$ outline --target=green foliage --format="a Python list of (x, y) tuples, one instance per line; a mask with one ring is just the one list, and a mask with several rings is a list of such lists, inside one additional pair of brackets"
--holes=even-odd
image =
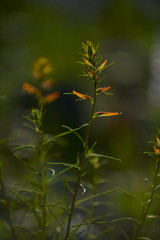
[[(58, 91), (50, 92), (53, 84), (53, 80), (51, 74), (52, 67), (46, 58), (41, 58), (34, 62), (33, 72), (33, 76), (36, 81), (35, 87), (28, 83), (23, 84), (23, 90), (35, 97), (36, 102), (36, 106), (30, 110), (30, 114), (23, 116), (28, 133), (32, 133), (32, 143), (21, 144), (10, 148), (10, 158), (20, 171), (17, 171), (17, 176), (10, 176), (7, 172), (10, 163), (1, 159), (0, 164), (0, 205), (2, 212), (0, 223), (0, 237), (4, 240), (10, 239), (15, 240), (25, 239), (44, 240), (53, 239), (64, 240), (83, 239), (88, 240), (97, 239), (125, 239), (129, 240), (148, 239), (159, 239), (160, 235), (158, 227), (160, 216), (154, 207), (153, 200), (158, 202), (160, 197), (159, 192), (160, 185), (158, 184), (160, 157), (160, 141), (157, 136), (153, 146), (154, 152), (149, 152), (148, 155), (153, 156), (156, 165), (153, 182), (148, 185), (148, 179), (144, 180), (147, 187), (143, 192), (134, 191), (129, 185), (121, 186), (119, 179), (113, 178), (114, 174), (109, 172), (105, 166), (111, 164), (114, 160), (118, 164), (123, 164), (122, 160), (104, 153), (100, 154), (96, 152), (97, 141), (92, 140), (92, 132), (93, 122), (102, 120), (97, 118), (108, 117), (119, 116), (120, 112), (115, 112), (97, 111), (97, 100), (101, 94), (108, 95), (114, 95), (109, 92), (110, 86), (100, 86), (102, 81), (100, 73), (112, 64), (107, 64), (107, 60), (102, 60), (102, 56), (98, 56), (98, 49), (99, 45), (95, 46), (90, 40), (82, 44), (82, 51), (81, 55), (83, 60), (82, 64), (85, 70), (82, 74), (89, 80), (92, 85), (92, 96), (80, 93), (74, 90), (71, 94), (76, 96), (80, 100), (85, 100), (89, 101), (90, 113), (87, 123), (83, 124), (79, 127), (75, 128), (63, 125), (64, 131), (56, 135), (52, 135), (45, 132), (44, 127), (45, 116), (47, 109), (47, 105), (56, 100), (60, 95)], [(65, 156), (57, 157), (55, 149), (62, 147), (61, 142), (69, 136), (74, 136), (80, 143), (80, 148), (73, 163)], [(7, 138), (0, 140), (2, 146), (7, 145), (11, 139)], [(122, 178), (121, 173), (114, 175)], [(20, 136), (12, 137), (17, 140)], [(74, 143), (72, 143), (72, 150), (74, 150)], [(124, 179), (128, 184), (128, 179)]]

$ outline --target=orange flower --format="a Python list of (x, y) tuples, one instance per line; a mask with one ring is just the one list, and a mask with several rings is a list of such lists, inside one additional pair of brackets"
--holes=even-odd
[(90, 96), (79, 93), (74, 90), (73, 89), (73, 93), (80, 98), (88, 100), (91, 102), (93, 102), (93, 100)]
[(45, 89), (45, 88), (49, 88), (53, 85), (54, 81), (53, 79), (49, 79), (47, 80), (43, 82), (42, 81), (41, 87)]
[(158, 149), (154, 146), (153, 145), (154, 150), (156, 154), (156, 155), (160, 155), (160, 150)]
[(50, 103), (54, 101), (58, 98), (59, 98), (60, 94), (57, 90), (56, 92), (54, 92), (43, 97), (42, 96), (42, 100), (41, 98), (42, 102), (46, 103)]
[(115, 116), (121, 114), (117, 112), (111, 113), (113, 112), (107, 112), (99, 111), (101, 112), (97, 112), (94, 114), (96, 118), (97, 117), (110, 116)]
[(109, 86), (107, 87), (102, 87), (97, 89), (96, 91), (97, 93), (102, 92), (108, 91), (111, 87)]
[(86, 64), (90, 67), (93, 67), (93, 65), (87, 60), (83, 57), (82, 58)]
[(28, 83), (24, 83), (23, 85), (23, 89), (27, 92), (31, 94), (35, 94), (39, 93), (39, 89), (33, 86)]
[(87, 72), (91, 78), (94, 76), (94, 73), (93, 73), (87, 69), (86, 70)]

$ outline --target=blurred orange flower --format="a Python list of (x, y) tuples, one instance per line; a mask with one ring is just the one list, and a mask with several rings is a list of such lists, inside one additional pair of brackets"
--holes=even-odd
[(43, 103), (50, 103), (54, 101), (58, 98), (59, 98), (60, 94), (57, 90), (56, 92), (54, 92), (52, 93), (42, 97), (41, 100)]
[(156, 155), (160, 155), (160, 150), (158, 149), (154, 146), (153, 145), (154, 150), (156, 154)]
[(34, 95), (40, 92), (39, 89), (33, 86), (28, 83), (24, 83), (23, 85), (23, 89), (27, 92), (31, 94), (35, 94)]

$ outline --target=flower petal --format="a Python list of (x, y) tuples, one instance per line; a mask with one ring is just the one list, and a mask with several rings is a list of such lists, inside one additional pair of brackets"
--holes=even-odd
[(88, 66), (93, 67), (93, 65), (87, 60), (83, 57), (82, 57), (84, 61)]
[(114, 112), (107, 112), (99, 111), (101, 112), (97, 112), (94, 114), (94, 118), (98, 117), (109, 116), (115, 116), (120, 114), (122, 113)]
[(96, 91), (97, 93), (101, 92), (105, 92), (109, 90), (111, 87), (109, 86), (107, 87), (102, 87), (97, 89)]
[(154, 146), (153, 145), (154, 150), (156, 154), (156, 155), (160, 155), (160, 150), (158, 149)]
[(79, 93), (74, 90), (73, 89), (73, 93), (80, 98), (88, 100), (92, 102), (93, 102), (93, 100), (90, 96)]
[(105, 60), (97, 69), (96, 71), (98, 72), (102, 71), (105, 66), (107, 62), (107, 60)]
[(45, 81), (42, 82), (41, 87), (44, 89), (49, 88), (53, 85), (54, 81), (52, 78), (50, 79), (49, 79)]
[(31, 94), (35, 94), (39, 93), (39, 89), (33, 86), (28, 83), (24, 83), (23, 85), (23, 89), (27, 92)]
[(157, 144), (159, 148), (160, 146), (160, 139), (156, 136)]
[(43, 99), (41, 99), (43, 103), (49, 103), (55, 101), (58, 97), (59, 99), (60, 94), (57, 90), (56, 92), (54, 92), (43, 97), (41, 98)]

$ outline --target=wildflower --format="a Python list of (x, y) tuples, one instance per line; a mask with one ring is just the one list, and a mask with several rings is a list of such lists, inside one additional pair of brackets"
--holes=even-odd
[(84, 61), (89, 67), (93, 67), (93, 65), (87, 60), (83, 57), (82, 57)]
[(107, 62), (107, 60), (105, 60), (96, 70), (97, 74), (98, 73), (103, 70)]
[(73, 93), (80, 98), (88, 100), (91, 102), (93, 102), (93, 100), (90, 96), (79, 93), (74, 90), (73, 89)]
[(41, 98), (41, 102), (44, 103), (50, 103), (54, 101), (59, 98), (60, 94), (57, 90), (56, 92), (50, 93), (52, 94), (47, 94), (46, 96), (42, 96)]
[(158, 137), (156, 136), (157, 144), (159, 148), (160, 146), (160, 141)]
[(39, 93), (39, 89), (33, 86), (28, 83), (24, 83), (22, 88), (27, 92), (31, 94), (35, 94), (34, 95), (38, 93)]
[(153, 147), (156, 155), (160, 155), (160, 150), (155, 147), (155, 144)]
[(41, 84), (41, 87), (44, 89), (49, 88), (53, 85), (54, 81), (52, 78), (50, 79), (49, 79), (45, 81), (44, 80)]
[(96, 91), (97, 93), (104, 92), (108, 91), (111, 87), (109, 86), (107, 87), (102, 87), (97, 89)]
[(46, 75), (50, 74), (50, 73), (52, 70), (52, 65), (49, 63), (47, 58), (41, 58), (37, 59), (34, 63), (33, 70), (32, 72), (34, 77), (38, 79), (40, 79)]
[(99, 111), (101, 112), (97, 112), (94, 114), (94, 118), (97, 117), (109, 116), (113, 116), (121, 114), (117, 112), (107, 112)]
[[(58, 91), (56, 91), (46, 95), (44, 95), (44, 92), (47, 88), (47, 90), (52, 86), (54, 82), (53, 78), (49, 78), (46, 80), (45, 80), (48, 74), (51, 72), (52, 68), (51, 64), (50, 64), (46, 58), (40, 58), (34, 62), (33, 75), (37, 78), (38, 82), (38, 87), (35, 87), (31, 85), (28, 83), (24, 83), (23, 85), (23, 89), (29, 93), (35, 95), (38, 102), (39, 106), (41, 106), (47, 103), (50, 103), (54, 101), (58, 98), (59, 98), (60, 94)], [(44, 76), (45, 78), (45, 79), (43, 78)]]

